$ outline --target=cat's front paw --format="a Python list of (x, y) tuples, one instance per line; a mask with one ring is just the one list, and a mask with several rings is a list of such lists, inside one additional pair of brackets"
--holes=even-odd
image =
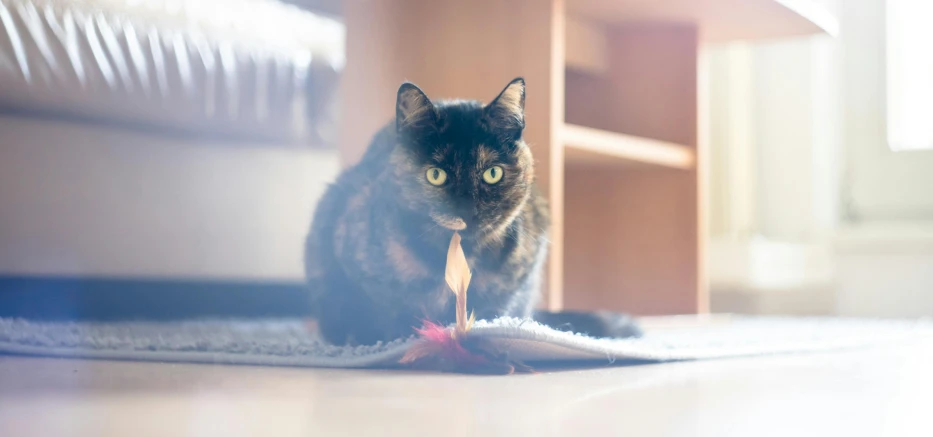
[(598, 337), (629, 338), (634, 337), (640, 337), (644, 334), (641, 328), (633, 318), (627, 314), (608, 311), (601, 311), (594, 313), (598, 328), (588, 334), (591, 336)]

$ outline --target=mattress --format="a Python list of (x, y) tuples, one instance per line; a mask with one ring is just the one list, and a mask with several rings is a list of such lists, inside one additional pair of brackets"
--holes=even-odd
[(156, 129), (239, 136), (277, 141), (322, 142), (332, 141), (335, 89), (344, 61), (344, 29), (341, 22), (272, 0), (0, 0), (0, 107), (6, 110), (47, 113), (133, 124)]

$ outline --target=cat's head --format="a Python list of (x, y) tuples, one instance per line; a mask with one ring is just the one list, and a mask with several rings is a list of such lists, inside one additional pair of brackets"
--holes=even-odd
[(405, 83), (398, 90), (396, 109), (396, 127), (399, 144), (392, 155), (393, 175), (399, 183), (401, 199), (407, 208), (430, 217), (439, 226), (461, 232), (465, 237), (501, 234), (518, 215), (531, 193), (534, 178), (533, 161), (529, 148), (523, 141), (525, 89), (524, 79), (518, 78), (512, 81), (488, 104), (461, 100), (432, 102), (423, 91), (413, 84)]

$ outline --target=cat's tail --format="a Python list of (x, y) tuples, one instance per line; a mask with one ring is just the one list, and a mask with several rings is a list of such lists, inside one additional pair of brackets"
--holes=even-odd
[(588, 312), (576, 311), (562, 311), (558, 312), (542, 311), (536, 311), (532, 317), (535, 321), (557, 330), (574, 332), (596, 337), (630, 338), (643, 336), (643, 331), (636, 321), (628, 314), (605, 311)]

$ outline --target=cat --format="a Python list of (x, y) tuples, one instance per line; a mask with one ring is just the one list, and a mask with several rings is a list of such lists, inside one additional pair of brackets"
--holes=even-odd
[(522, 137), (524, 127), (525, 81), (520, 77), (510, 82), (488, 105), (472, 100), (433, 101), (416, 85), (406, 82), (398, 88), (395, 119), (378, 132), (359, 163), (345, 170), (319, 200), (305, 244), (305, 269), (315, 317), (324, 339), (333, 344), (369, 344), (410, 336), (423, 319), (445, 324), (454, 322), (455, 297), (444, 281), (447, 248), (454, 231), (459, 232), (473, 278), (468, 291), (468, 305), (478, 319), (493, 319), (500, 316), (531, 318), (558, 329), (571, 330), (599, 337), (640, 336), (639, 328), (627, 314), (536, 311), (548, 241), (549, 218), (546, 200), (536, 189), (532, 154)]

